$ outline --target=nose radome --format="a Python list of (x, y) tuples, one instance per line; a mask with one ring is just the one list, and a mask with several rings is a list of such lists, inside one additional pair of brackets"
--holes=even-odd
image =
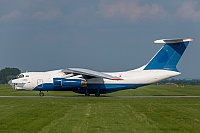
[(15, 86), (13, 82), (12, 81), (11, 79), (8, 83), (14, 90), (15, 88)]
[(11, 80), (7, 83), (10, 85), (12, 85), (12, 80)]

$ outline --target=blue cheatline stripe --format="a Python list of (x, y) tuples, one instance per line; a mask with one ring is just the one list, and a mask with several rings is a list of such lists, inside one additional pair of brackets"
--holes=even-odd
[(112, 92), (125, 89), (135, 89), (135, 88), (147, 85), (149, 84), (89, 84), (85, 87), (79, 88), (78, 87), (72, 88), (65, 87), (59, 86), (59, 87), (54, 85), (53, 83), (44, 83), (42, 88), (39, 86), (36, 87), (32, 90), (43, 91), (73, 91), (78, 93), (82, 93), (84, 92), (85, 94), (86, 90), (90, 90), (92, 92), (96, 92), (96, 90), (102, 91), (104, 93)]
[(178, 71), (176, 67), (176, 66), (178, 63), (180, 59), (183, 54), (189, 43), (190, 42), (183, 42), (179, 43), (175, 43), (169, 44), (165, 44), (160, 50), (154, 57), (147, 65), (144, 69), (144, 70), (159, 69), (169, 70), (174, 71)]

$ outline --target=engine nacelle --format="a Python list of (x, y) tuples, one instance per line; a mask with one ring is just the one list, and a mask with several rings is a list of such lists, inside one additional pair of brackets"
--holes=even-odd
[(81, 79), (74, 79), (60, 78), (53, 78), (53, 82), (54, 86), (66, 87), (67, 88), (81, 87), (85, 87), (87, 84), (87, 82), (85, 80)]

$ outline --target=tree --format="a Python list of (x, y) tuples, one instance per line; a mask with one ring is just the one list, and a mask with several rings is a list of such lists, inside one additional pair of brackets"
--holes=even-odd
[(7, 67), (4, 69), (0, 70), (0, 84), (7, 84), (9, 80), (21, 73), (21, 71), (17, 68), (11, 68)]

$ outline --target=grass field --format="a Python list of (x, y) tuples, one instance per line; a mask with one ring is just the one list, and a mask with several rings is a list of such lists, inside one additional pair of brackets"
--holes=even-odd
[[(191, 86), (179, 87), (159, 85), (155, 85), (132, 90), (120, 91), (115, 93), (107, 94), (102, 97), (83, 97), (81, 95), (70, 92), (49, 92), (44, 95), (50, 95), (69, 96), (71, 97), (49, 98), (0, 98), (0, 132), (53, 132), (51, 133), (60, 132), (78, 132), (82, 133), (95, 132), (107, 133), (114, 132), (139, 132), (143, 133), (178, 132), (185, 132), (200, 133), (200, 98), (116, 98), (111, 96), (130, 96), (134, 95), (137, 96), (141, 95), (150, 96), (171, 96), (175, 95), (184, 96), (200, 96), (200, 86)], [(11, 95), (22, 95), (37, 96), (39, 92), (29, 91), (16, 91), (12, 89), (7, 85), (0, 85), (0, 96)], [(73, 97), (75, 96), (81, 96), (79, 97)]]
[[(182, 87), (171, 86), (163, 85), (150, 85), (152, 86), (147, 86), (132, 90), (133, 89), (128, 90), (124, 90), (112, 93), (106, 94), (102, 94), (102, 96), (174, 96), (172, 95), (181, 96), (200, 96), (200, 86), (196, 85), (189, 85)], [(21, 96), (38, 96), (40, 92), (36, 91), (17, 91), (13, 89), (8, 85), (1, 85), (0, 83), (0, 96), (16, 96), (14, 95)], [(45, 94), (45, 96), (83, 96), (83, 94), (78, 94), (73, 92), (67, 91), (63, 91), (65, 92), (44, 92)]]

